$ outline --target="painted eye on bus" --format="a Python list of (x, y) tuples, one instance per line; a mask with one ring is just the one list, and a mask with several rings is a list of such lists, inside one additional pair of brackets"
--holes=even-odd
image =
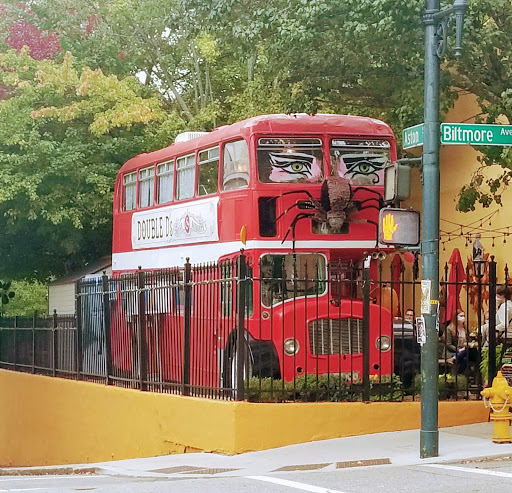
[(321, 176), (321, 168), (316, 157), (312, 155), (304, 153), (295, 153), (283, 152), (281, 153), (269, 153), (269, 159), (271, 166), (271, 170), (269, 180), (273, 182), (313, 181), (317, 181)]
[(346, 174), (354, 183), (377, 184), (382, 180), (382, 171), (387, 161), (387, 156), (379, 154), (366, 156), (356, 155), (343, 155), (342, 159), (346, 168)]

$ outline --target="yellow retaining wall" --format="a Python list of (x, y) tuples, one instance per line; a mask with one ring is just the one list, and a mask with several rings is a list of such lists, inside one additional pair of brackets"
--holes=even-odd
[[(0, 370), (0, 394), (2, 398), (0, 409), (0, 466), (23, 466), (85, 463), (197, 451), (213, 451), (231, 454), (317, 440), (389, 431), (416, 429), (420, 427), (420, 404), (416, 402), (394, 403), (296, 403), (276, 404), (236, 403), (143, 392), (89, 383)], [(443, 427), (487, 421), (488, 413), (481, 402), (440, 402), (439, 407), (439, 425)]]

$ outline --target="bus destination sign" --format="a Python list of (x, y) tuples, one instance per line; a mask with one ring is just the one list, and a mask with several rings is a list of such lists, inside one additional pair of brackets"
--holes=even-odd
[(190, 203), (175, 205), (134, 213), (132, 217), (132, 227), (131, 236), (133, 249), (137, 249), (190, 243), (219, 241), (217, 218), (217, 213), (219, 198), (214, 197)]

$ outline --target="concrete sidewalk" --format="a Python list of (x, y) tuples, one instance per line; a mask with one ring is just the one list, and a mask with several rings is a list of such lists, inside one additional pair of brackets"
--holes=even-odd
[(508, 455), (512, 456), (512, 444), (494, 444), (491, 440), (493, 423), (481, 423), (440, 429), (439, 438), (440, 450), (439, 457), (430, 459), (419, 459), (419, 430), (393, 432), (335, 439), (288, 446), (264, 451), (253, 452), (231, 456), (204, 453), (184, 454), (73, 466), (25, 468), (5, 468), (0, 470), (0, 474), (21, 474), (25, 475), (50, 474), (97, 473), (120, 476), (155, 477), (203, 477), (207, 475), (223, 476), (260, 475), (281, 471), (316, 470), (326, 470), (347, 467), (374, 466), (384, 464), (405, 465), (457, 461), (467, 459)]

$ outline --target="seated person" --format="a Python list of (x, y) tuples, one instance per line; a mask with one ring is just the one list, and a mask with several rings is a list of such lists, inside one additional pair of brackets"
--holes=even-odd
[(455, 320), (452, 320), (440, 338), (440, 359), (446, 360), (446, 363), (451, 364), (457, 363), (459, 373), (464, 373), (466, 369), (468, 361), (468, 357), (466, 343), (467, 339), (465, 323), (465, 313), (461, 309), (457, 309)]
[[(496, 322), (496, 341), (497, 343), (505, 341), (510, 344), (512, 341), (512, 326), (509, 330), (509, 326), (512, 321), (512, 302), (509, 298), (509, 291), (507, 286), (499, 286), (496, 291), (496, 313), (495, 318)], [(483, 345), (487, 345), (489, 336), (489, 313), (486, 311), (486, 322), (481, 329)]]
[(409, 323), (410, 324), (414, 327), (415, 321), (414, 311), (412, 308), (408, 308), (405, 313), (404, 318), (405, 323)]

